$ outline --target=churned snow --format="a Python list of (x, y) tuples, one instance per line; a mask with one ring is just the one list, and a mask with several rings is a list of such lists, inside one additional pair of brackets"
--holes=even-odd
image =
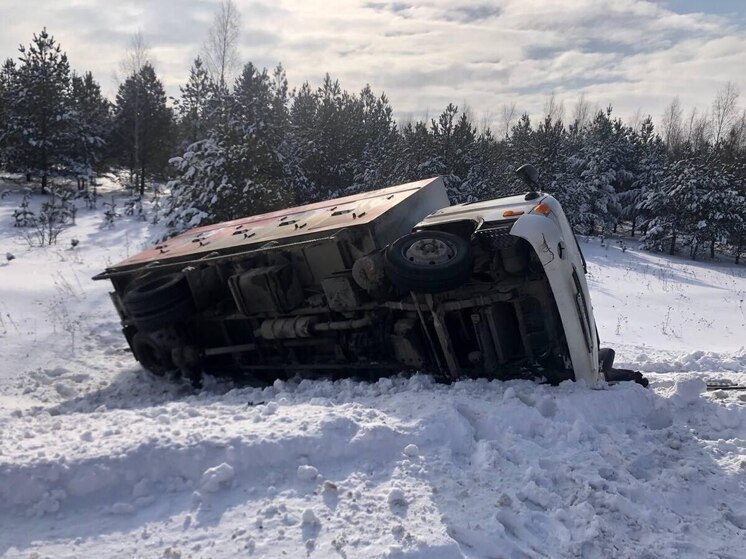
[(211, 378), (199, 392), (184, 383), (155, 378), (141, 370), (126, 349), (105, 284), (89, 278), (105, 266), (138, 251), (162, 231), (131, 218), (118, 219), (112, 229), (101, 229), (101, 211), (80, 210), (76, 226), (63, 234), (55, 248), (27, 248), (10, 225), (10, 213), (20, 200), (13, 194), (0, 201), (0, 254), (11, 251), (16, 258), (0, 266), (0, 557), (373, 557), (429, 559), (515, 557), (742, 557), (746, 537), (746, 390), (707, 390), (706, 384), (746, 383), (746, 320), (743, 300), (746, 289), (746, 266), (694, 262), (639, 251), (633, 242), (625, 252), (612, 241), (580, 240), (589, 262), (592, 295), (602, 341), (617, 349), (618, 361), (648, 372), (649, 389), (628, 383), (591, 390), (569, 381), (555, 388), (524, 381), (464, 380), (441, 386), (425, 375), (399, 376), (374, 382), (293, 380), (264, 387), (241, 387)]

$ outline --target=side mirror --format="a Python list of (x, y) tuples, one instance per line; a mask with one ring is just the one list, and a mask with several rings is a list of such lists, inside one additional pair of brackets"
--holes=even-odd
[(524, 164), (514, 172), (529, 186), (529, 192), (524, 196), (526, 201), (532, 200), (539, 198), (540, 194), (536, 189), (540, 190), (538, 179), (538, 172), (534, 166), (530, 164)]
[(538, 185), (538, 172), (534, 166), (530, 164), (524, 164), (514, 171), (532, 190)]

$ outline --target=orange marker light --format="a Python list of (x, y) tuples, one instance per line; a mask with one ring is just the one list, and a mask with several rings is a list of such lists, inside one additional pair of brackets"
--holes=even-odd
[(551, 214), (551, 209), (548, 205), (544, 203), (541, 203), (537, 205), (532, 209), (532, 212), (536, 212), (541, 214), (547, 217)]
[(503, 213), (503, 217), (507, 217), (518, 216), (524, 214), (524, 210), (505, 210)]

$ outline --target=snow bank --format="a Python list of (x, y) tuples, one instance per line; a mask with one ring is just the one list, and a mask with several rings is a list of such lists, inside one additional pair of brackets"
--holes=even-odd
[[(154, 407), (52, 416), (42, 410), (24, 413), (7, 425), (0, 456), (0, 515), (15, 526), (28, 516), (40, 516), (40, 527), (60, 514), (76, 516), (98, 512), (148, 517), (156, 502), (166, 523), (158, 524), (160, 538), (172, 545), (184, 537), (180, 527), (187, 516), (221, 515), (221, 531), (245, 518), (258, 519), (240, 539), (244, 546), (249, 539), (257, 556), (304, 553), (308, 545), (325, 557), (338, 547), (350, 556), (431, 557), (488, 557), (496, 548), (509, 555), (608, 556), (621, 549), (634, 555), (643, 553), (653, 539), (664, 556), (679, 551), (683, 528), (697, 553), (712, 549), (735, 553), (738, 527), (729, 519), (746, 513), (733, 484), (743, 476), (743, 463), (724, 458), (724, 450), (746, 441), (746, 413), (734, 400), (715, 401), (704, 392), (703, 380), (690, 375), (654, 375), (654, 391), (630, 383), (592, 392), (570, 382), (554, 388), (523, 381), (509, 382), (465, 381), (442, 387), (426, 377), (384, 379), (374, 384), (346, 381), (291, 382), (264, 389), (234, 389), (225, 394), (205, 393)], [(16, 534), (8, 540), (19, 549), (30, 543)], [(195, 491), (196, 496), (186, 502), (177, 496)], [(271, 403), (275, 413), (264, 413)], [(92, 433), (87, 443), (80, 435)], [(71, 537), (70, 528), (59, 537)]]
[[(639, 353), (632, 359), (628, 361), (620, 360), (615, 361), (615, 366), (630, 368), (646, 372), (746, 372), (746, 349), (742, 348), (735, 353), (723, 353), (699, 351), (680, 353), (655, 350)], [(630, 354), (641, 349), (622, 345), (622, 353)]]

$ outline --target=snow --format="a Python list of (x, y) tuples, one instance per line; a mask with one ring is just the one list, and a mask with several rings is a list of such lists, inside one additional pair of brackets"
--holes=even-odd
[(200, 488), (204, 491), (212, 493), (216, 492), (222, 488), (225, 488), (229, 482), (233, 480), (235, 476), (235, 471), (233, 467), (224, 462), (219, 465), (208, 469), (203, 474), (200, 484)]
[(30, 249), (10, 222), (21, 195), (9, 194), (0, 203), (0, 254), (11, 251), (17, 258), (0, 264), (0, 557), (371, 557), (408, 558), (741, 556), (746, 542), (746, 391), (706, 389), (706, 383), (746, 383), (746, 268), (725, 263), (696, 262), (645, 252), (627, 239), (625, 252), (611, 240), (580, 239), (588, 262), (593, 301), (602, 341), (617, 350), (617, 361), (647, 372), (650, 388), (625, 383), (593, 390), (568, 381), (556, 388), (525, 381), (464, 380), (442, 386), (425, 375), (397, 376), (376, 382), (291, 380), (264, 387), (237, 386), (211, 378), (199, 392), (178, 381), (155, 378), (142, 371), (127, 351), (104, 283), (89, 280), (105, 266), (137, 252), (163, 230), (129, 216), (116, 219), (112, 228), (102, 228), (102, 210), (78, 210), (77, 225), (63, 232), (56, 246)]
[(624, 251), (613, 241), (602, 242), (594, 238), (585, 238), (579, 243), (588, 261), (589, 285), (602, 342), (616, 349), (618, 359), (635, 368), (649, 372), (743, 370), (746, 366), (746, 268), (722, 263), (706, 263), (637, 250), (636, 243), (625, 242), (633, 247)]
[(299, 480), (306, 481), (311, 481), (315, 480), (318, 476), (318, 471), (315, 467), (306, 465), (299, 465), (297, 471), (297, 476)]

